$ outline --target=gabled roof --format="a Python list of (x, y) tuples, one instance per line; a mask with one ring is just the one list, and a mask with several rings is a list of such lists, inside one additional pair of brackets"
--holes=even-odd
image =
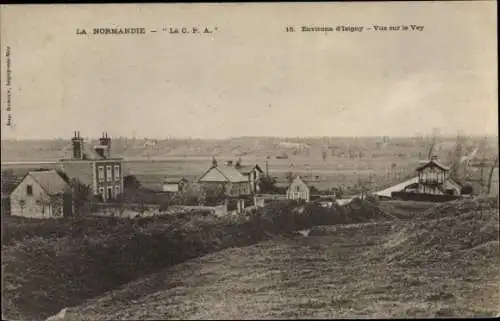
[(107, 158), (100, 155), (93, 149), (88, 146), (89, 145), (84, 144), (83, 146), (83, 150), (85, 159), (94, 160), (102, 160)]
[(393, 191), (394, 192), (398, 192), (402, 191), (408, 186), (413, 184), (418, 183), (418, 176), (417, 176), (410, 179), (384, 189), (373, 193), (375, 195), (387, 197), (391, 197)]
[(186, 181), (188, 180), (183, 177), (168, 177), (163, 180), (163, 183), (172, 184), (177, 184), (181, 182), (182, 181)]
[[(241, 182), (248, 182), (248, 178), (244, 176), (236, 169), (232, 166), (223, 166), (219, 167), (211, 167), (197, 180), (203, 182), (234, 182), (232, 183)], [(212, 176), (208, 175), (212, 173)]]
[(293, 181), (289, 184), (288, 188), (290, 188), (291, 185), (298, 182), (301, 183), (303, 183), (309, 190), (311, 187), (311, 185), (306, 181), (299, 176), (296, 176)]
[(48, 195), (56, 195), (64, 193), (68, 189), (70, 188), (69, 184), (66, 182), (56, 170), (50, 170), (46, 171), (32, 171), (28, 172), (27, 176), (31, 176), (40, 186)]
[(462, 186), (453, 180), (449, 178), (445, 181), (445, 189), (456, 189), (460, 191), (462, 187)]
[(416, 170), (419, 171), (433, 164), (438, 167), (446, 171), (450, 169), (450, 167), (445, 165), (444, 165), (437, 160), (433, 159), (432, 159), (428, 161), (427, 161), (418, 167), (417, 168)]

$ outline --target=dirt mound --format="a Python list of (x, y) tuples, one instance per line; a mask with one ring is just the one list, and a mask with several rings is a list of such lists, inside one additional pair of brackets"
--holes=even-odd
[(478, 211), (490, 209), (495, 208), (499, 208), (499, 201), (497, 197), (480, 197), (476, 198), (464, 199), (456, 200), (440, 204), (436, 206), (425, 211), (419, 218), (424, 220), (433, 219), (450, 216), (454, 216), (466, 213), (473, 211)]
[(355, 198), (348, 204), (344, 208), (349, 218), (349, 223), (371, 222), (378, 221), (382, 221), (395, 219), (395, 217), (385, 212), (378, 202), (371, 199), (363, 200), (359, 198)]
[(469, 255), (476, 256), (482, 253), (487, 253), (492, 258), (498, 260), (499, 249), (494, 247), (499, 238), (499, 210), (491, 200), (486, 199), (482, 200), (463, 200), (440, 205), (433, 209), (429, 210), (423, 218), (405, 223), (400, 222), (394, 225), (383, 247), (387, 262), (397, 262), (411, 264), (416, 264), (446, 259), (452, 259), (469, 260)]

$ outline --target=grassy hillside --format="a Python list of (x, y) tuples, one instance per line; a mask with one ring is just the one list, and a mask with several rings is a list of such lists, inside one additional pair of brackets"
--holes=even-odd
[(130, 283), (68, 310), (67, 320), (152, 319), (315, 318), (492, 316), (498, 313), (500, 264), (498, 200), (463, 201), (446, 204), (425, 211), (416, 219), (315, 227), (309, 237), (277, 237), (251, 246), (228, 249), (193, 259)]
[(276, 235), (319, 224), (339, 224), (386, 219), (376, 203), (358, 201), (345, 210), (338, 208), (326, 209), (313, 206), (301, 207), (292, 202), (274, 203), (248, 217), (217, 218), (208, 214), (200, 213), (137, 219), (99, 218), (93, 217), (43, 221), (10, 217), (4, 218), (2, 235), (3, 303), (4, 315), (15, 320), (40, 320), (64, 307), (77, 305), (90, 298), (97, 296), (131, 281), (185, 261), (227, 248), (245, 246), (269, 239)]

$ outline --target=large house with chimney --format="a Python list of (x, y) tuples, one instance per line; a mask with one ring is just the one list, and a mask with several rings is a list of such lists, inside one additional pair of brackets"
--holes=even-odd
[(62, 171), (71, 179), (76, 178), (82, 183), (91, 187), (94, 195), (98, 197), (103, 201), (107, 201), (115, 199), (123, 192), (124, 185), (123, 180), (123, 159), (112, 155), (111, 146), (111, 138), (105, 133), (103, 133), (98, 145), (93, 147), (87, 145), (77, 130), (71, 140), (72, 146), (72, 157), (65, 159), (59, 161)]
[(251, 186), (248, 178), (242, 174), (231, 164), (227, 164), (219, 166), (215, 158), (212, 161), (212, 165), (197, 179), (198, 183), (206, 187), (222, 187), (227, 198), (235, 200), (237, 204), (237, 209), (241, 212), (245, 206), (245, 198), (251, 195)]
[(225, 165), (219, 166), (216, 160), (212, 159), (212, 165), (199, 177), (198, 182), (205, 186), (219, 186), (223, 187), (226, 195), (232, 197), (247, 196), (251, 194), (250, 184), (247, 177), (243, 175), (232, 165)]
[[(262, 169), (258, 164), (250, 165), (243, 165), (241, 159), (238, 159), (234, 164), (234, 168), (238, 171), (245, 177), (246, 177), (250, 186), (250, 190), (252, 194), (260, 193), (259, 186), (260, 180), (264, 173)], [(233, 166), (233, 161), (228, 161), (224, 164), (227, 166)]]

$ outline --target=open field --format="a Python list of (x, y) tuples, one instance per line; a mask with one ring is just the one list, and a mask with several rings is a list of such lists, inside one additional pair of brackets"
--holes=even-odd
[[(167, 176), (183, 176), (191, 180), (198, 178), (210, 166), (212, 155), (215, 155), (220, 164), (241, 157), (243, 164), (259, 164), (264, 171), (268, 161), (269, 175), (283, 179), (289, 172), (298, 175), (319, 176), (320, 182), (316, 184), (318, 188), (326, 190), (336, 187), (341, 187), (349, 193), (357, 193), (360, 187), (360, 183), (372, 190), (382, 189), (409, 178), (413, 175), (419, 160), (426, 158), (430, 141), (430, 137), (417, 137), (399, 138), (377, 137), (352, 138), (346, 137), (302, 138), (244, 137), (221, 140), (186, 140), (176, 139), (158, 140), (154, 148), (146, 148), (144, 139), (119, 138), (113, 140), (113, 152), (116, 156), (125, 157), (124, 173), (136, 175), (145, 186), (156, 189), (160, 188), (160, 180)], [(46, 141), (2, 141), (2, 170), (13, 169), (19, 177), (29, 169), (42, 168), (55, 168), (57, 160), (68, 156), (70, 152), (69, 140), (48, 140)], [(479, 145), (481, 157), (494, 157), (497, 153), (497, 138), (468, 137), (461, 150), (465, 154), (469, 153)], [(435, 147), (434, 153), (439, 155), (446, 164), (452, 161), (455, 138), (443, 138)], [(277, 159), (276, 157), (284, 154), (288, 155), (288, 159)]]
[[(414, 174), (414, 169), (418, 164), (418, 160), (408, 160), (402, 159), (392, 168), (393, 160), (385, 158), (370, 160), (355, 160), (339, 157), (333, 157), (325, 161), (319, 160), (312, 161), (306, 158), (294, 158), (286, 160), (272, 159), (268, 160), (268, 167), (269, 175), (284, 179), (288, 171), (296, 175), (319, 176), (320, 181), (315, 185), (321, 189), (329, 190), (335, 187), (341, 187), (345, 190), (358, 185), (360, 180), (367, 186), (374, 188), (382, 188), (405, 179)], [(182, 176), (191, 181), (197, 179), (207, 170), (211, 163), (211, 157), (187, 157), (183, 158), (173, 157), (168, 159), (158, 160), (124, 160), (124, 175), (135, 175), (144, 186), (155, 189), (161, 189), (161, 179), (170, 176)], [(2, 170), (13, 170), (16, 177), (22, 177), (27, 171), (39, 168), (60, 168), (56, 162), (48, 163), (29, 163), (25, 164), (15, 163), (2, 163)], [(266, 159), (254, 157), (242, 157), (243, 164), (259, 164), (264, 171)], [(219, 162), (224, 166), (223, 162), (232, 158), (220, 158)]]

